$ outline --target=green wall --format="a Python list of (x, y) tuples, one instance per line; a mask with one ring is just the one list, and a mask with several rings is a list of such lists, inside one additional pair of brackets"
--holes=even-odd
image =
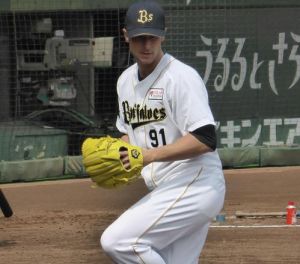
[[(165, 50), (185, 62), (195, 67), (206, 81), (212, 110), (217, 121), (218, 147), (242, 147), (250, 145), (267, 146), (300, 145), (300, 109), (299, 105), (300, 91), (300, 53), (299, 49), (300, 39), (300, 1), (259, 0), (203, 1), (188, 0), (184, 1), (161, 1), (167, 12), (167, 23), (168, 29), (166, 42), (164, 46)], [(112, 0), (108, 1), (92, 0), (58, 0), (14, 0), (1, 2), (1, 9), (9, 8), (14, 11), (63, 10), (70, 11), (111, 9), (112, 10), (125, 9), (131, 1)]]
[[(0, 6), (0, 10), (8, 11), (9, 10), (13, 11), (54, 10), (58, 10), (91, 9), (98, 9), (125, 8), (131, 3), (135, 1), (131, 0), (1, 0)], [(283, 0), (266, 0), (262, 1), (258, 0), (230, 0), (232, 1), (224, 0), (184, 0), (180, 1), (176, 0), (158, 0), (162, 5), (170, 7), (187, 6), (204, 6), (205, 8), (210, 7), (222, 7), (226, 6), (237, 7), (283, 7), (294, 7), (300, 5), (299, 1), (295, 0), (291, 0), (287, 1)]]

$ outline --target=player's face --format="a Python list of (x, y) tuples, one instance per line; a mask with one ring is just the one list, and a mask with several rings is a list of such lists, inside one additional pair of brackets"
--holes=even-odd
[(162, 56), (162, 51), (161, 47), (162, 39), (159, 37), (147, 35), (142, 35), (129, 39), (129, 41), (130, 51), (137, 61), (140, 66), (145, 65), (156, 65), (160, 60)]
[(149, 67), (153, 66), (153, 68), (158, 64), (163, 55), (163, 53), (161, 45), (164, 40), (164, 38), (155, 36), (147, 35), (142, 35), (131, 38), (126, 38), (126, 34), (125, 33), (125, 38), (126, 40), (129, 44), (130, 51), (135, 58), (140, 67)]

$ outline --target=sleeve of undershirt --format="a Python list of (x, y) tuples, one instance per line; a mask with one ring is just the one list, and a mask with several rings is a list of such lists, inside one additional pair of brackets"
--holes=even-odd
[(190, 133), (195, 137), (202, 143), (209, 147), (210, 148), (214, 151), (216, 149), (217, 143), (217, 139), (216, 135), (215, 126), (211, 125), (206, 125), (201, 127), (200, 127), (191, 132)]

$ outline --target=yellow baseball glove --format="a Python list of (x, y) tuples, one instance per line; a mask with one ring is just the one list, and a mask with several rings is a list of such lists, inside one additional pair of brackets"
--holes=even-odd
[[(82, 145), (82, 151), (83, 163), (87, 173), (98, 186), (106, 188), (113, 188), (122, 185), (126, 185), (137, 179), (140, 176), (143, 165), (143, 155), (140, 147), (134, 146), (120, 139), (107, 136), (108, 137), (94, 138), (87, 138)], [(127, 149), (130, 163), (130, 168), (126, 169), (120, 159), (120, 151)]]

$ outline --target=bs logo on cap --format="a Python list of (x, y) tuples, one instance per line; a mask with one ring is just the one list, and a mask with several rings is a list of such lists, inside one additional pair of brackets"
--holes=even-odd
[(147, 10), (143, 9), (145, 10), (140, 10), (139, 12), (139, 16), (137, 20), (137, 22), (144, 23), (142, 24), (149, 22), (151, 22), (153, 18), (153, 13), (148, 13)]
[(152, 0), (144, 0), (135, 2), (131, 5), (129, 7), (126, 14), (125, 21), (125, 27), (127, 31), (129, 38), (145, 34), (150, 35), (161, 37), (165, 37), (165, 14), (163, 9), (156, 1)]

